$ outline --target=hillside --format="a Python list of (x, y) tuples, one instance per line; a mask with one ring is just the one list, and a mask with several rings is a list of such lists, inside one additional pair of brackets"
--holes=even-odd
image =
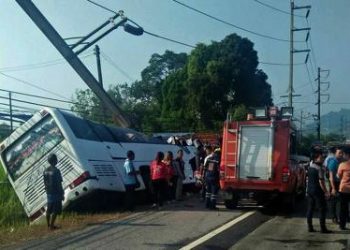
[[(350, 132), (350, 109), (341, 109), (340, 111), (336, 112), (330, 112), (326, 114), (321, 116), (321, 133), (324, 134), (334, 133), (338, 134), (342, 134), (346, 136), (348, 139)], [(305, 126), (305, 133), (312, 133), (316, 132), (316, 128), (317, 124), (315, 120), (314, 122)]]

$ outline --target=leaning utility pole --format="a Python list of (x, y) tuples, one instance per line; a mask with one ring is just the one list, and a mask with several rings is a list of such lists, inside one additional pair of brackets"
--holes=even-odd
[[(15, 0), (54, 46), (61, 54), (81, 78), (90, 88), (96, 95), (110, 110), (114, 116), (116, 121), (123, 127), (128, 127), (130, 124), (123, 114), (122, 110), (116, 104), (108, 94), (104, 90), (96, 79), (78, 57), (78, 55), (108, 34), (122, 25), (125, 31), (138, 36), (143, 34), (143, 30), (142, 27), (134, 27), (126, 23), (128, 19), (124, 17), (123, 12), (116, 13), (114, 16), (74, 44), (74, 45), (69, 46), (40, 11), (33, 3), (32, 0)], [(86, 44), (83, 48), (73, 51), (73, 49), (84, 44), (91, 37), (111, 23), (114, 25), (91, 41)], [(119, 22), (115, 23), (112, 22), (119, 17), (122, 19)]]

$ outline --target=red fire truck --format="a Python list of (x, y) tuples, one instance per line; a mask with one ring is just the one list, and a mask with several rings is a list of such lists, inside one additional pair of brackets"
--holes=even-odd
[(285, 119), (281, 114), (286, 112), (281, 109), (281, 113), (276, 107), (272, 107), (262, 115), (258, 115), (253, 119), (245, 121), (225, 121), (223, 131), (223, 140), (221, 153), (220, 176), (220, 185), (222, 190), (224, 190), (224, 198), (226, 207), (231, 209), (236, 207), (241, 200), (253, 200), (259, 204), (264, 204), (273, 197), (278, 196), (283, 197), (283, 201), (291, 208), (294, 207), (296, 195), (305, 193), (305, 171), (296, 154), (296, 130), (291, 120), (291, 116)]

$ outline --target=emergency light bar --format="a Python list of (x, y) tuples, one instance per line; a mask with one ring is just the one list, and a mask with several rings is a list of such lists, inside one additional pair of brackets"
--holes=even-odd
[(254, 110), (254, 114), (255, 118), (261, 119), (266, 118), (267, 118), (267, 109), (264, 107), (260, 107), (262, 108), (255, 108)]
[(291, 118), (293, 115), (293, 107), (282, 107), (281, 110), (281, 117), (287, 119)]

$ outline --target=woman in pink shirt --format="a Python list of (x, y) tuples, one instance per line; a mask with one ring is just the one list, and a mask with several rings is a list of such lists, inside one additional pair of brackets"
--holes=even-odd
[(350, 191), (350, 149), (349, 147), (344, 149), (344, 157), (346, 161), (340, 164), (338, 170), (337, 174), (340, 180), (339, 192), (340, 194), (340, 217), (339, 226), (341, 230), (346, 230), (346, 221), (349, 214)]

